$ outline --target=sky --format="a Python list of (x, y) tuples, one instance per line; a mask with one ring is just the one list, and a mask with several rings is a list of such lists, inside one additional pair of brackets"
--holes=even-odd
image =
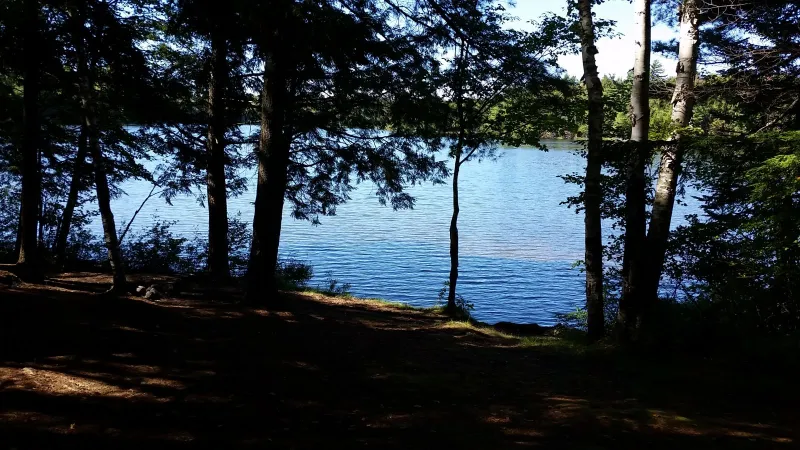
[[(616, 30), (621, 36), (617, 38), (602, 38), (596, 44), (599, 52), (596, 56), (599, 74), (604, 75), (625, 76), (634, 65), (634, 45), (631, 37), (634, 19), (633, 6), (628, 0), (609, 0), (600, 5), (593, 6), (596, 17), (616, 21)], [(520, 19), (511, 25), (516, 28), (523, 28), (530, 20), (536, 20), (546, 13), (553, 13), (565, 16), (567, 0), (516, 0), (516, 6), (509, 9), (510, 13)], [(583, 76), (582, 62), (580, 54), (561, 56), (558, 63), (571, 75), (579, 78)], [(677, 31), (663, 24), (658, 24), (652, 28), (652, 41), (667, 40), (677, 37)], [(660, 60), (668, 74), (677, 62), (654, 53), (651, 58), (655, 60)]]

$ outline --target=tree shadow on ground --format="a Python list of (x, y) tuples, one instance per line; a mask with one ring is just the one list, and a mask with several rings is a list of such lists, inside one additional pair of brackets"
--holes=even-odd
[(197, 446), (290, 448), (349, 447), (398, 448), (460, 447), (465, 448), (707, 448), (790, 448), (798, 443), (796, 397), (786, 384), (745, 376), (707, 364), (633, 360), (610, 353), (592, 353), (561, 346), (522, 347), (519, 341), (469, 328), (451, 328), (442, 315), (371, 303), (286, 293), (280, 307), (267, 311), (224, 303), (170, 298), (157, 303), (134, 298), (111, 300), (82, 291), (28, 285), (0, 291), (0, 428), (6, 448), (176, 448)]

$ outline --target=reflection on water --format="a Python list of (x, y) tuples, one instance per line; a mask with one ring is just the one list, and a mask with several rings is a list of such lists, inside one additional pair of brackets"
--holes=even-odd
[[(559, 203), (577, 192), (577, 186), (566, 184), (557, 176), (584, 170), (584, 160), (573, 151), (580, 146), (569, 141), (547, 141), (548, 152), (530, 148), (503, 149), (498, 161), (470, 162), (462, 168), (460, 183), (461, 212), (459, 219), (461, 265), (458, 291), (475, 306), (475, 318), (489, 322), (504, 321), (553, 323), (554, 313), (574, 310), (583, 303), (583, 275), (571, 265), (583, 257), (583, 217)], [(329, 273), (341, 282), (351, 283), (353, 295), (391, 299), (421, 306), (433, 305), (449, 271), (449, 223), (451, 211), (451, 189), (449, 185), (425, 185), (412, 187), (410, 191), (417, 199), (415, 210), (397, 211), (379, 205), (372, 186), (364, 183), (351, 193), (352, 201), (338, 207), (336, 216), (322, 218), (322, 226), (290, 219), (287, 208), (281, 243), (281, 255), (307, 261), (314, 266), (316, 277), (312, 284), (323, 284)], [(192, 198), (178, 198), (171, 207), (160, 200), (153, 200), (145, 206), (133, 227), (138, 229), (155, 215), (161, 219), (178, 221), (172, 231), (188, 234), (205, 234), (207, 212)], [(118, 224), (129, 219), (151, 187), (145, 182), (129, 182), (122, 187), (129, 194), (112, 203)], [(255, 174), (247, 173), (252, 185), (246, 194), (229, 201), (229, 214), (242, 213), (242, 219), (251, 221), (255, 187)], [(687, 213), (687, 206), (676, 206), (676, 219)]]

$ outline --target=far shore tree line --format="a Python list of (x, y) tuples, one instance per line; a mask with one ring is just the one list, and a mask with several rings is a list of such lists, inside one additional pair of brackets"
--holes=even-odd
[[(102, 259), (113, 276), (112, 293), (127, 292), (126, 270), (189, 271), (200, 265), (212, 280), (244, 279), (246, 303), (270, 305), (282, 287), (279, 249), (284, 208), (288, 204), (294, 219), (316, 221), (335, 212), (358, 182), (373, 183), (378, 202), (400, 210), (415, 205), (405, 187), (422, 182), (449, 182), (452, 192), (447, 309), (453, 313), (466, 305), (458, 293), (460, 182), (462, 164), (492, 158), (498, 145), (539, 145), (542, 137), (578, 137), (585, 143), (586, 173), (564, 174), (564, 181), (582, 186), (581, 194), (564, 202), (585, 215), (586, 308), (574, 315), (593, 341), (612, 334), (623, 342), (648, 340), (674, 326), (780, 334), (797, 333), (800, 318), (800, 1), (634, 0), (631, 70), (626, 78), (599, 76), (596, 55), (604, 52), (598, 38), (614, 35), (614, 24), (592, 13), (599, 0), (568, 0), (566, 16), (546, 15), (517, 30), (504, 2), (489, 0), (87, 0), (9, 0), (0, 6), (0, 256), (21, 278), (39, 283), (51, 272), (78, 268), (84, 261)], [(153, 183), (148, 199), (193, 195), (208, 211), (207, 239), (191, 241), (171, 234), (168, 223), (155, 223), (146, 234), (127, 233), (133, 219), (115, 217), (111, 207), (123, 181), (132, 179)], [(247, 188), (240, 169), (247, 167), (258, 170), (255, 206), (250, 217), (230, 218), (226, 200)], [(688, 225), (673, 229), (673, 209), (689, 184), (700, 191), (703, 215), (688, 217)], [(581, 53), (584, 72), (581, 79), (567, 76), (556, 60), (566, 53)], [(651, 42), (653, 22), (664, 22), (679, 31), (675, 42)], [(103, 226), (103, 258), (86, 226), (97, 214)], [(654, 50), (678, 61), (674, 71), (651, 58)], [(247, 135), (245, 124), (256, 124), (257, 133)]]

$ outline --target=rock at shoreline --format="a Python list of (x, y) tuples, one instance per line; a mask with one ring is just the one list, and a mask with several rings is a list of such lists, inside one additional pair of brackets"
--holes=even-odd
[(154, 287), (156, 286), (150, 286), (152, 287), (148, 288), (144, 296), (145, 299), (153, 300), (157, 300), (161, 298), (162, 298), (162, 294)]
[(142, 296), (146, 299), (151, 300), (159, 300), (170, 294), (175, 294), (177, 291), (175, 283), (171, 282), (163, 282), (161, 283), (154, 283), (152, 284), (148, 283), (144, 285), (140, 285), (135, 288), (136, 295)]

